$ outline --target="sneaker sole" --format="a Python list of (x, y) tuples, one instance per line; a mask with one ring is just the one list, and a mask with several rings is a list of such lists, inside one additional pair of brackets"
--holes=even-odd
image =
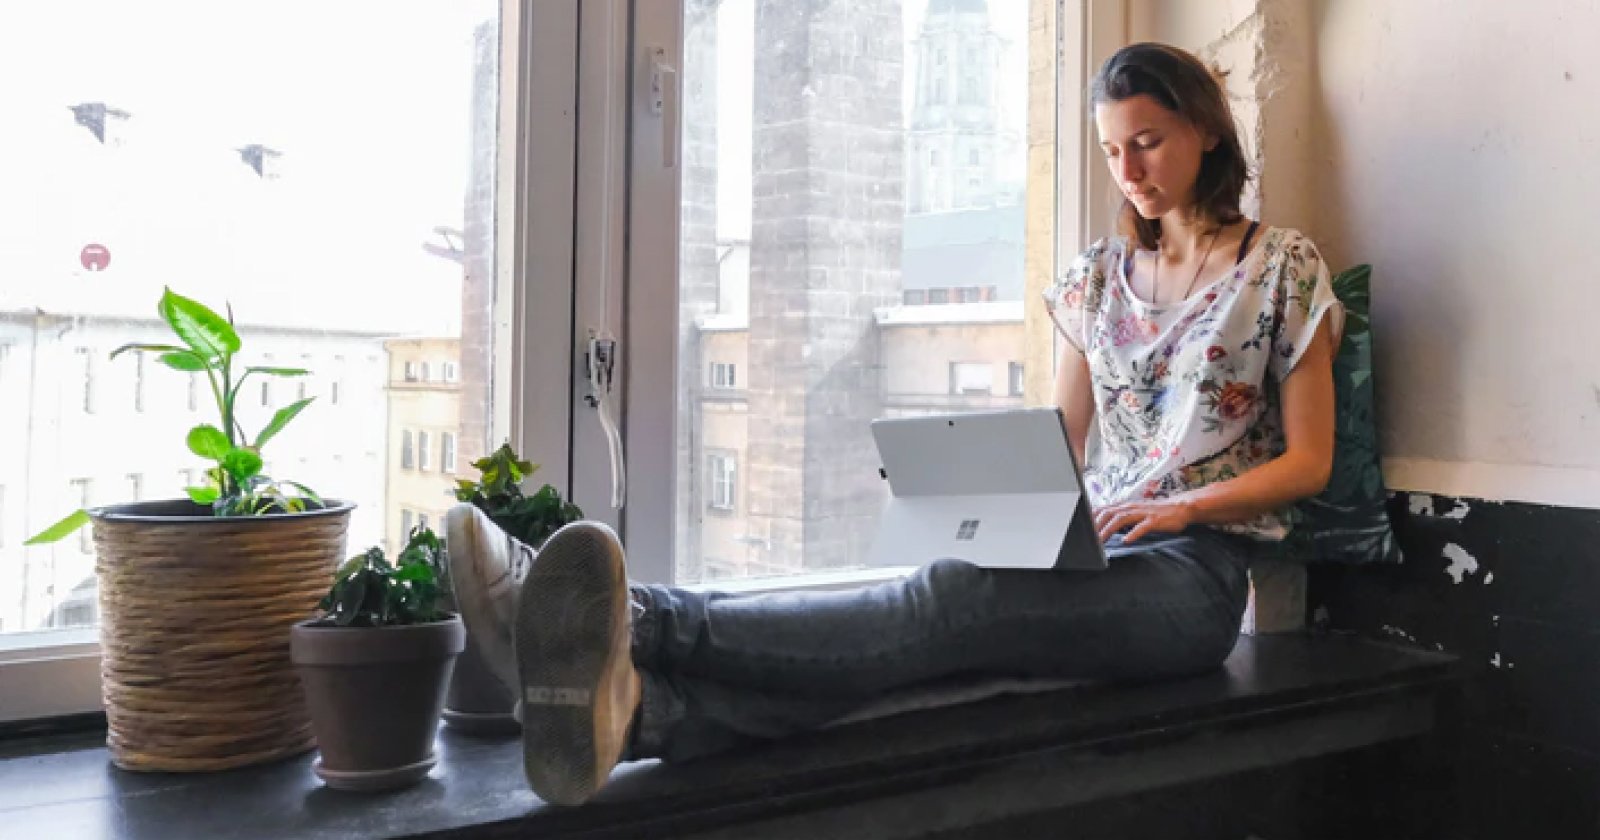
[(566, 526), (544, 545), (522, 585), (517, 607), (515, 644), (520, 681), (525, 775), (532, 789), (544, 802), (573, 806), (588, 800), (603, 786), (622, 751), (633, 707), (620, 708), (617, 702), (632, 667), (629, 648), (629, 612), (625, 566), (608, 531), (587, 522)]

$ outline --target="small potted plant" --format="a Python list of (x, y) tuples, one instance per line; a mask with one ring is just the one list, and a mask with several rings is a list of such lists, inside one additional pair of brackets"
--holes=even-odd
[[(547, 483), (531, 496), (522, 493), (521, 485), (539, 466), (519, 458), (508, 443), (472, 464), (480, 473), (478, 480), (458, 480), (454, 496), (481, 509), (499, 528), (536, 550), (561, 526), (584, 517), (578, 506), (563, 500), (558, 490)], [(445, 720), (453, 729), (472, 734), (515, 734), (520, 728), (513, 714), (515, 698), (492, 677), (469, 633), (466, 648), (457, 664), (446, 701)]]
[(442, 609), (443, 544), (430, 529), (416, 528), (393, 565), (377, 547), (351, 558), (338, 569), (331, 588), (320, 603), (321, 616), (294, 625), (290, 637), (291, 657), (301, 678), (321, 755), (313, 769), (331, 788), (351, 790), (388, 790), (413, 784), (426, 776), (437, 760), (433, 747), (450, 673), (467, 637), (459, 616)]
[(179, 344), (125, 344), (110, 355), (143, 352), (176, 371), (201, 378), (215, 398), (219, 424), (197, 424), (185, 435), (189, 450), (212, 463), (201, 486), (187, 488), (187, 499), (140, 502), (76, 511), (27, 541), (28, 546), (54, 542), (93, 522), (102, 656), (102, 685), (111, 761), (123, 769), (184, 772), (229, 769), (305, 752), (313, 746), (310, 724), (289, 658), (288, 630), (313, 608), (326, 585), (327, 572), (342, 559), (352, 503), (323, 499), (305, 486), (264, 476), (261, 450), (313, 401), (306, 397), (282, 408), (252, 437), (234, 411), (250, 378), (307, 376), (304, 369), (244, 366), (238, 359), (242, 344), (232, 318), (166, 289), (157, 308)]

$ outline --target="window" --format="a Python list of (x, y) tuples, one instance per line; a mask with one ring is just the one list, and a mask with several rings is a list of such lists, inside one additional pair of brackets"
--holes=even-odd
[(735, 488), (737, 474), (736, 459), (732, 453), (712, 453), (709, 457), (710, 488), (708, 506), (715, 511), (731, 512), (734, 508)]
[(260, 406), (269, 408), (272, 404), (272, 382), (268, 379), (262, 379), (259, 386), (260, 398)]
[(950, 367), (950, 393), (954, 395), (988, 395), (992, 393), (992, 382), (993, 366), (987, 363), (973, 362), (951, 362)]
[(408, 538), (414, 526), (414, 516), (413, 511), (408, 508), (401, 508), (401, 529), (400, 542), (403, 544)]
[(126, 501), (134, 502), (143, 500), (143, 475), (138, 473), (129, 473), (126, 477)]
[(417, 465), (418, 469), (426, 472), (431, 466), (429, 432), (420, 430), (417, 434), (417, 450), (418, 454)]
[(425, 361), (418, 363), (417, 381), (424, 382), (431, 381), (429, 363)]
[(430, 522), (428, 514), (419, 512), (417, 515), (417, 527), (420, 529), (428, 529), (430, 526)]
[[(72, 494), (79, 509), (87, 509), (92, 506), (92, 479), (85, 478), (71, 480)], [(84, 528), (79, 530), (77, 534), (79, 551), (86, 554), (92, 553), (92, 528)]]
[(79, 380), (82, 386), (82, 393), (81, 410), (88, 415), (95, 412), (95, 363), (92, 349), (87, 347), (79, 347), (75, 349)]
[(1024, 396), (1024, 363), (1017, 361), (1011, 361), (1008, 366), (1008, 393), (1012, 396)]
[(732, 389), (736, 387), (735, 363), (713, 362), (710, 366), (710, 387), (720, 389)]
[(403, 378), (405, 382), (416, 382), (419, 378), (417, 362), (408, 360), (403, 364)]
[[(650, 30), (658, 16), (682, 25), (683, 113), (714, 114), (717, 143), (703, 145), (695, 133), (684, 134), (677, 148), (697, 165), (663, 168), (657, 139), (628, 134), (629, 190), (629, 292), (678, 305), (629, 310), (629, 462), (673, 465), (673, 469), (629, 473), (627, 521), (631, 568), (684, 584), (704, 580), (712, 557), (737, 574), (803, 573), (864, 564), (874, 530), (870, 522), (846, 535), (822, 523), (855, 514), (885, 491), (873, 473), (857, 480), (829, 458), (873, 450), (868, 423), (879, 416), (936, 412), (1005, 397), (1005, 363), (1049, 348), (1025, 341), (1024, 312), (1032, 324), (1042, 305), (1028, 278), (1053, 276), (1055, 253), (1072, 253), (1079, 224), (1060, 225), (1056, 208), (1074, 208), (1081, 189), (1061, 190), (1055, 161), (1080, 154), (1080, 56), (1048, 36), (1072, 27), (1030, 27), (1029, 14), (1059, 14), (1062, 3), (987, 3), (988, 15), (946, 14), (960, 3), (890, 3), (903, 18), (871, 39), (859, 35), (877, 20), (856, 3), (806, 4), (791, 17), (757, 20), (750, 3), (718, 3), (714, 13), (674, 17), (666, 11), (641, 13), (633, 37), (644, 44), (675, 29)], [(759, 268), (740, 278), (750, 305), (744, 318), (713, 319), (716, 245), (728, 241), (748, 242)], [(811, 99), (801, 93), (814, 70), (874, 79), (875, 68), (902, 61), (910, 95), (886, 97), (874, 88)], [(605, 499), (607, 454), (592, 411), (577, 416), (575, 463), (595, 464), (590, 499)], [(736, 383), (750, 390), (750, 400), (732, 405), (712, 386), (697, 392), (685, 386), (718, 379), (711, 364), (737, 360)], [(1003, 306), (969, 319), (944, 304), (981, 301), (987, 284), (997, 285)], [(961, 50), (977, 43), (1007, 44), (990, 59), (986, 47), (969, 66)], [(793, 157), (793, 148), (851, 149), (852, 155)], [(971, 100), (952, 113), (953, 87), (964, 84)], [(592, 303), (579, 303), (580, 323), (600, 323)], [(952, 373), (951, 360), (976, 363), (971, 374)], [(904, 196), (904, 203), (873, 201), (875, 195)], [(1072, 107), (1050, 108), (1059, 92)], [(799, 438), (818, 446), (788, 446)]]
[(441, 471), (448, 474), (453, 474), (456, 470), (456, 433), (442, 432), (440, 441), (441, 459)]
[(442, 381), (452, 383), (459, 381), (458, 367), (456, 362), (441, 362), (441, 375)]
[(413, 434), (411, 430), (402, 430), (401, 445), (401, 467), (404, 469), (414, 469), (415, 463), (413, 445)]

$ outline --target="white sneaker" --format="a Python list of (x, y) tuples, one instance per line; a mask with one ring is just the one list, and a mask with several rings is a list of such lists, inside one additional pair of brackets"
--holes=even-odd
[(520, 691), (525, 773), (534, 792), (547, 803), (576, 806), (590, 799), (605, 783), (624, 751), (630, 725), (641, 698), (641, 680), (630, 659), (630, 601), (622, 545), (613, 531), (601, 522), (581, 521), (568, 524), (551, 536), (541, 549), (519, 591), (515, 645)]
[(506, 533), (475, 506), (463, 502), (450, 509), (445, 516), (446, 548), (450, 576), (456, 602), (467, 630), (492, 676), (501, 684), (507, 697), (517, 697), (517, 670), (513, 636), (518, 586), (527, 575), (535, 555), (533, 549)]

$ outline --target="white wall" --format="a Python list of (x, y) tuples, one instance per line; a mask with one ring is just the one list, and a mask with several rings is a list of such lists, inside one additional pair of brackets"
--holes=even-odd
[(1372, 261), (1384, 437), (1392, 481), (1465, 495), (1515, 498), (1600, 508), (1600, 363), (1593, 338), (1600, 329), (1600, 263), (1594, 258), (1595, 202), (1600, 195), (1600, 55), (1592, 47), (1600, 22), (1600, 4), (1577, 0), (1507, 3), (1497, 0), (1322, 0), (1313, 4), (1321, 95), (1314, 121), (1320, 141), (1318, 237), (1338, 261)]
[(1237, 109), (1261, 155), (1263, 218), (1306, 229), (1338, 268), (1358, 261), (1373, 263), (1377, 370), (1386, 476), (1392, 488), (1600, 508), (1600, 363), (1590, 336), (1600, 331), (1600, 266), (1588, 249), (1600, 176), (1600, 55), (1590, 47), (1600, 24), (1600, 5), (1590, 0), (1546, 0), (1537, 4), (1476, 0), (1244, 0), (1201, 4), (1177, 0), (1129, 0), (1129, 36), (1166, 40), (1225, 59)]

